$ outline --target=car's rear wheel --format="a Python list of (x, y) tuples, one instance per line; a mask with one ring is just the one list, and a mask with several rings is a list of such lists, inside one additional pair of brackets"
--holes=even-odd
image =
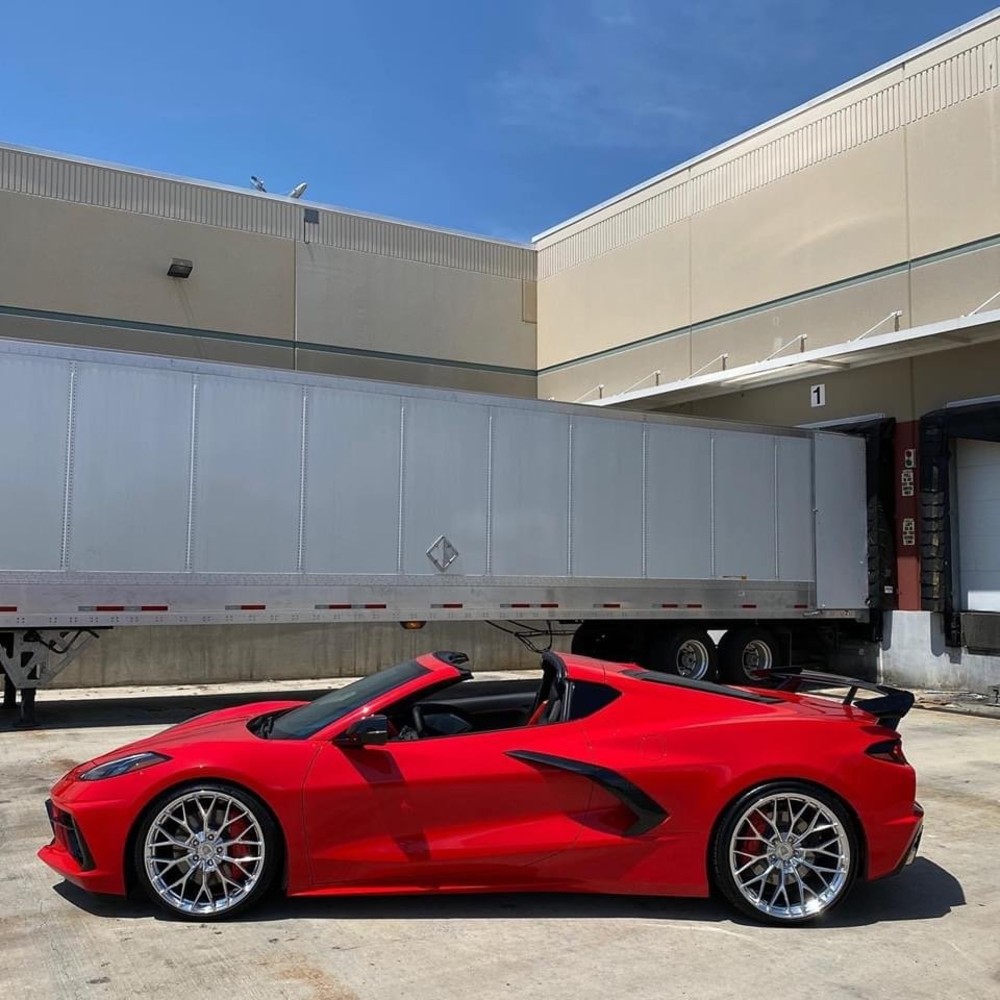
[(713, 873), (716, 886), (737, 909), (763, 922), (787, 925), (808, 922), (826, 914), (847, 895), (857, 875), (860, 858), (854, 822), (843, 804), (834, 795), (816, 787), (796, 781), (766, 784), (747, 793), (728, 809), (719, 827), (713, 848)]
[(148, 808), (135, 838), (134, 864), (139, 883), (154, 902), (178, 917), (203, 921), (228, 917), (251, 906), (265, 894), (277, 870), (280, 839), (275, 822), (264, 805), (256, 797), (238, 787), (222, 783), (203, 783), (169, 791)]

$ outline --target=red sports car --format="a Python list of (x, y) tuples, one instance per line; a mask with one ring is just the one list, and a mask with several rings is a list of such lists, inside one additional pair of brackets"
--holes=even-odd
[[(897, 872), (915, 856), (922, 824), (913, 771), (903, 756), (896, 726), (913, 701), (909, 693), (820, 674), (787, 677), (777, 690), (726, 687), (577, 656), (543, 654), (541, 679), (473, 680), (464, 655), (439, 651), (367, 676), (310, 702), (274, 701), (208, 713), (74, 768), (54, 786), (48, 807), (54, 838), (39, 856), (65, 878), (96, 893), (124, 894), (135, 886), (176, 916), (201, 920), (230, 916), (256, 903), (275, 882), (290, 896), (434, 892), (559, 891), (704, 897), (715, 887), (740, 911), (782, 925), (813, 920), (843, 899), (856, 879), (877, 879)], [(800, 693), (814, 684), (852, 686), (842, 702)]]

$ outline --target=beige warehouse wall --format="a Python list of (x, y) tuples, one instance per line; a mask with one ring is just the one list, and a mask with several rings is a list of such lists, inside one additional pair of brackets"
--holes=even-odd
[(957, 104), (946, 112), (928, 116), (908, 126), (906, 133), (908, 164), (907, 180), (911, 250), (913, 256), (921, 256), (949, 246), (955, 246), (1000, 233), (1000, 89)]
[(489, 370), (477, 367), (461, 367), (450, 364), (375, 358), (299, 347), (295, 352), (297, 370), (355, 378), (362, 378), (465, 391), (492, 393), (536, 399), (537, 380), (534, 373), (522, 374)]
[(907, 260), (903, 134), (898, 131), (695, 215), (691, 223), (693, 320), (697, 322)]
[(658, 332), (685, 325), (691, 322), (690, 273), (690, 227), (682, 223), (649, 235), (646, 239), (553, 275), (538, 285), (538, 315), (539, 319), (538, 366), (542, 368), (613, 347), (629, 343)]
[[(0, 336), (82, 346), (275, 367), (477, 391), (535, 396), (536, 314), (535, 280), (407, 258), (394, 244), (385, 254), (306, 244), (287, 238), (0, 190)], [(192, 259), (195, 269), (188, 280), (170, 279), (165, 272), (172, 256)]]
[(535, 371), (536, 325), (526, 320), (532, 304), (521, 279), (498, 276), (381, 255), (299, 243), (296, 247), (297, 273), (297, 330), (300, 343), (330, 345), (424, 358), (451, 360)]
[[(959, 300), (964, 305), (950, 317), (975, 307), (966, 294), (989, 284), (987, 257), (962, 255), (951, 262), (947, 285), (918, 259), (1000, 235), (1000, 68), (997, 63), (1000, 16), (823, 100), (588, 214), (539, 239), (539, 395), (572, 399), (597, 382), (628, 384), (661, 365), (653, 355), (667, 354), (664, 381), (683, 377), (725, 351), (731, 365), (757, 360), (806, 331), (810, 348), (851, 337), (877, 322), (892, 309), (903, 309), (903, 327), (938, 319)], [(836, 299), (837, 306), (820, 319), (799, 305), (799, 299), (866, 276), (874, 279), (870, 289)], [(687, 362), (674, 348), (659, 352), (640, 342), (668, 333), (691, 335)], [(902, 288), (884, 274), (913, 262), (913, 275)], [(607, 355), (583, 366), (577, 360), (600, 351)], [(763, 308), (768, 318), (747, 320), (743, 314)]]
[[(294, 259), (292, 242), (247, 233), (0, 191), (0, 305), (72, 314), (285, 339), (292, 339), (294, 326)], [(185, 280), (167, 278), (166, 271), (172, 257), (192, 259), (195, 271)]]
[[(895, 310), (901, 311), (900, 328), (920, 326), (969, 313), (1000, 290), (1000, 243), (896, 269), (871, 278), (791, 300), (714, 323), (710, 321), (680, 334), (634, 346), (626, 350), (541, 374), (538, 379), (538, 396), (572, 401), (602, 383), (605, 396), (612, 396), (643, 378), (641, 388), (654, 385), (648, 373), (660, 369), (662, 384), (680, 378), (714, 360), (707, 370), (720, 371), (719, 354), (728, 353), (727, 368), (761, 361), (777, 348), (790, 344), (798, 334), (806, 334), (805, 348), (812, 349), (855, 338)], [(990, 372), (994, 387), (988, 393), (1000, 393), (1000, 373)], [(878, 328), (880, 333), (893, 329), (889, 321)], [(791, 354), (799, 348), (792, 343)]]
[[(953, 402), (996, 395), (1000, 389), (1000, 340), (987, 343), (951, 348), (910, 358), (873, 365), (850, 371), (819, 374), (778, 385), (740, 391), (673, 407), (664, 410), (694, 416), (755, 422), (784, 426), (840, 420), (868, 414), (883, 414), (902, 422), (911, 421)], [(810, 386), (819, 382), (826, 385), (826, 406), (818, 408), (810, 406)]]

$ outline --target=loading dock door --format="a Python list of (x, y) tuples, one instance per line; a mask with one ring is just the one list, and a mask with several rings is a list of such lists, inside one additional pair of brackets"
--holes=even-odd
[(958, 567), (961, 610), (1000, 612), (1000, 443), (995, 442), (960, 439), (955, 442), (956, 462), (955, 466), (958, 519), (956, 527), (958, 536)]

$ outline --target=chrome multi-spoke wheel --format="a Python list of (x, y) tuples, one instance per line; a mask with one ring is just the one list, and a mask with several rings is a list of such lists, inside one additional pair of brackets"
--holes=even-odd
[(266, 888), (273, 871), (272, 854), (274, 849), (273, 822), (257, 801), (239, 789), (208, 785), (175, 792), (153, 808), (142, 827), (136, 846), (136, 867), (149, 895), (169, 910), (183, 916), (202, 919), (225, 915), (242, 908)]
[(743, 910), (778, 923), (802, 922), (819, 916), (840, 901), (852, 884), (857, 866), (857, 852), (851, 822), (835, 799), (822, 791), (795, 784), (767, 786), (746, 797), (733, 808), (721, 830), (716, 849), (716, 879), (728, 897)]

